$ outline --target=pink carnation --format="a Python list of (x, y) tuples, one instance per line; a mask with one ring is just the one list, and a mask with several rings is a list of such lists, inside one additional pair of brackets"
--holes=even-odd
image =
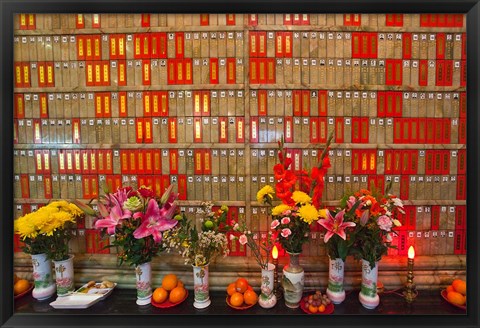
[(286, 238), (290, 235), (292, 234), (291, 230), (287, 228), (283, 228), (285, 229), (282, 229), (281, 234), (284, 238)]
[(280, 222), (277, 220), (273, 220), (275, 221), (272, 221), (271, 225), (271, 229), (274, 229), (280, 225)]
[(239, 237), (239, 241), (241, 245), (243, 245), (247, 244), (248, 240), (247, 242), (247, 238), (245, 234), (243, 234)]
[(289, 217), (285, 217), (281, 219), (281, 224), (284, 224), (285, 225), (290, 223), (290, 219)]
[(377, 220), (377, 224), (381, 230), (388, 231), (390, 231), (392, 227), (392, 221), (388, 216), (384, 215), (381, 215)]

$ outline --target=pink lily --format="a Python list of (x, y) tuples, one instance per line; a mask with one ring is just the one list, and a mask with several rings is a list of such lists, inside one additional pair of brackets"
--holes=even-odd
[(132, 214), (129, 210), (124, 210), (118, 202), (115, 202), (113, 207), (110, 210), (110, 214), (102, 203), (98, 203), (99, 210), (104, 219), (100, 219), (95, 222), (95, 228), (98, 229), (103, 228), (107, 228), (107, 233), (111, 235), (115, 234), (115, 229), (117, 225), (121, 222), (121, 220), (130, 218)]
[(176, 209), (176, 205), (170, 203), (166, 204), (164, 208), (160, 209), (158, 204), (155, 199), (150, 199), (145, 214), (138, 212), (134, 214), (134, 218), (141, 218), (143, 223), (135, 230), (133, 234), (135, 238), (140, 239), (152, 235), (156, 244), (162, 241), (162, 232), (173, 228), (179, 221), (172, 219)]
[(350, 227), (354, 227), (357, 225), (353, 222), (343, 222), (344, 218), (345, 210), (343, 210), (336, 214), (335, 218), (331, 215), (329, 211), (327, 211), (327, 219), (322, 219), (318, 221), (320, 225), (327, 229), (327, 233), (325, 235), (324, 241), (326, 244), (332, 236), (336, 234), (344, 240), (346, 240), (345, 228)]

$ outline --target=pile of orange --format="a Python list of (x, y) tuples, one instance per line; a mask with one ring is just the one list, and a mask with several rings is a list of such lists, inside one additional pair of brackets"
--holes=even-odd
[(245, 278), (238, 278), (236, 281), (229, 284), (226, 291), (229, 296), (229, 301), (231, 305), (235, 307), (239, 307), (248, 306), (256, 304), (258, 300), (258, 296)]
[(175, 274), (167, 274), (162, 281), (162, 286), (155, 289), (152, 296), (153, 301), (159, 304), (163, 303), (168, 300), (172, 303), (178, 303), (182, 301), (185, 297), (187, 292), (182, 281), (179, 280)]
[(459, 279), (455, 279), (450, 286), (448, 286), (446, 290), (447, 292), (447, 299), (452, 303), (456, 305), (462, 306), (466, 304), (466, 299), (467, 301), (466, 294), (466, 282), (463, 280)]
[(30, 284), (28, 280), (24, 279), (20, 279), (15, 273), (14, 276), (14, 294), (15, 296), (20, 294), (24, 292), (30, 288)]

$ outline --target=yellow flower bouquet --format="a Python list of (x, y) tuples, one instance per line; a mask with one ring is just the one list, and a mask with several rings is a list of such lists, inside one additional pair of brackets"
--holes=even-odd
[(83, 212), (75, 205), (63, 200), (51, 202), (47, 205), (40, 208), (36, 211), (19, 218), (14, 223), (14, 229), (15, 233), (20, 235), (21, 240), (25, 243), (23, 250), (25, 253), (34, 255), (37, 254), (46, 253), (48, 258), (58, 262), (69, 258), (69, 254), (68, 243), (72, 236), (72, 227), (76, 219), (82, 216)]

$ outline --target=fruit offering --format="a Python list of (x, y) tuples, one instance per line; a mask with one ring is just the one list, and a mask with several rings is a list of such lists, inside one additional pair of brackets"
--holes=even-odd
[(256, 304), (258, 300), (258, 296), (245, 278), (238, 278), (236, 281), (229, 284), (226, 290), (228, 295), (227, 301), (232, 307), (237, 308), (243, 308), (250, 307)]
[(179, 280), (175, 274), (167, 274), (162, 281), (162, 286), (155, 289), (152, 296), (152, 300), (157, 304), (161, 304), (167, 301), (167, 300), (171, 303), (176, 304), (181, 302), (186, 298), (187, 292), (185, 288), (183, 283)]
[(25, 292), (30, 288), (30, 284), (28, 280), (19, 278), (15, 273), (14, 275), (14, 285), (13, 287), (14, 291), (14, 295), (16, 296)]
[(331, 304), (331, 300), (328, 297), (326, 293), (322, 294), (320, 290), (316, 290), (313, 294), (306, 296), (303, 297), (303, 301), (305, 305), (305, 307), (309, 312), (313, 313), (317, 313), (317, 312), (321, 313), (325, 312), (327, 306)]
[(467, 300), (466, 295), (466, 283), (464, 280), (458, 279), (454, 279), (456, 280), (453, 280), (452, 284), (446, 288), (446, 296), (449, 302), (455, 305), (461, 306), (465, 305)]

